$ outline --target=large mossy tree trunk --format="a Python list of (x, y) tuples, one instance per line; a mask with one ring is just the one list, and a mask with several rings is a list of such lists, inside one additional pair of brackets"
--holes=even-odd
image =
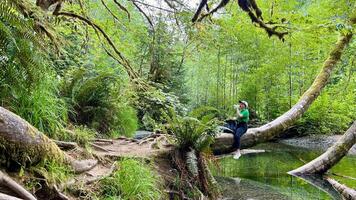
[(9, 167), (30, 166), (46, 159), (60, 163), (72, 165), (71, 166), (75, 173), (81, 173), (95, 167), (98, 161), (94, 159), (81, 160), (77, 160), (64, 153), (52, 140), (19, 116), (1, 107), (0, 108), (0, 163)]
[(338, 141), (324, 153), (318, 157), (306, 164), (296, 169), (289, 172), (288, 173), (293, 175), (310, 174), (323, 174), (336, 164), (347, 154), (349, 150), (356, 142), (356, 120), (352, 125)]
[(6, 162), (6, 164), (16, 164), (24, 166), (34, 164), (39, 162), (45, 158), (54, 159), (60, 161), (64, 161), (66, 157), (64, 153), (60, 150), (56, 144), (45, 135), (19, 116), (7, 110), (0, 106), (0, 162)]
[[(248, 129), (247, 133), (242, 136), (241, 140), (241, 144), (243, 148), (249, 147), (269, 140), (277, 136), (281, 133), (287, 129), (292, 125), (306, 112), (309, 107), (315, 100), (319, 96), (321, 91), (327, 84), (330, 76), (337, 63), (340, 59), (344, 49), (350, 42), (352, 37), (352, 33), (348, 33), (341, 36), (336, 44), (330, 53), (321, 70), (308, 90), (304, 93), (300, 99), (292, 108), (282, 115), (274, 120), (260, 127), (256, 128)], [(233, 143), (233, 138), (232, 134), (223, 133), (217, 137), (214, 144), (213, 144), (212, 148), (215, 153), (223, 153), (231, 151), (231, 147)], [(351, 19), (351, 24), (356, 24), (354, 18)]]

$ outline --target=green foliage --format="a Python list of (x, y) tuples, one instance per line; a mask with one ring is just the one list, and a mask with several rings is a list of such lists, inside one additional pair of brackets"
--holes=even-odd
[(159, 124), (163, 123), (167, 120), (163, 117), (168, 114), (169, 110), (173, 110), (178, 113), (182, 114), (186, 113), (186, 108), (180, 103), (179, 98), (175, 95), (171, 93), (166, 93), (159, 89), (154, 89), (144, 92), (137, 92), (135, 97), (134, 106), (138, 112), (138, 117), (141, 121), (141, 126), (147, 130), (152, 130), (156, 128)]
[[(236, 5), (231, 4), (232, 8), (229, 14), (213, 18), (214, 24), (207, 22), (197, 25), (196, 30), (191, 33), (192, 42), (198, 47), (196, 52), (193, 47), (190, 51), (190, 55), (185, 62), (186, 73), (189, 99), (189, 107), (213, 106), (224, 113), (232, 113), (231, 106), (241, 99), (248, 101), (251, 110), (255, 111), (261, 121), (271, 121), (287, 111), (295, 104), (312, 83), (327, 57), (330, 50), (336, 41), (339, 34), (349, 28), (346, 24), (347, 19), (353, 7), (353, 3), (349, 1), (335, 2), (327, 0), (315, 2), (307, 1), (277, 1), (272, 2), (266, 1), (257, 2), (262, 10), (265, 21), (273, 21), (285, 27), (277, 30), (289, 32), (284, 43), (275, 38), (270, 38), (260, 29), (253, 27), (250, 20), (240, 12)], [(334, 116), (322, 112), (318, 115), (318, 109), (313, 109), (312, 117), (305, 116), (301, 122), (309, 128), (322, 129), (323, 133), (337, 133), (343, 130), (345, 126), (349, 125), (350, 112), (344, 112), (340, 110), (354, 110), (355, 103), (352, 90), (339, 95), (339, 97), (351, 95), (343, 100), (343, 105), (336, 105), (339, 99), (329, 97), (327, 101), (318, 101), (319, 107), (329, 107), (330, 104), (335, 105)], [(332, 78), (329, 84), (325, 89), (329, 87), (336, 87), (338, 91), (343, 89), (347, 83), (333, 85), (341, 80), (348, 80), (348, 87), (355, 87), (355, 78), (351, 77), (354, 69), (355, 40), (347, 48), (342, 60), (338, 64), (337, 73)], [(339, 110), (345, 116), (336, 117)], [(266, 14), (273, 8), (273, 15)], [(323, 128), (315, 122), (323, 122)], [(330, 96), (336, 94), (332, 92)]]
[(30, 168), (29, 171), (35, 174), (37, 174), (45, 178), (45, 179), (48, 183), (49, 184), (55, 184), (62, 183), (69, 180), (69, 178), (73, 176), (73, 173), (69, 166), (62, 163), (59, 163), (55, 161), (51, 160), (44, 160), (37, 164), (37, 165)]
[(315, 101), (301, 121), (301, 125), (308, 127), (312, 126), (310, 130), (303, 130), (308, 133), (327, 134), (334, 133), (343, 134), (356, 117), (356, 110), (354, 106), (350, 106), (350, 102), (354, 102), (356, 98), (354, 97), (356, 96), (353, 92), (343, 95), (337, 95), (337, 93), (341, 93), (341, 91), (335, 93), (328, 90), (321, 94), (317, 100)]
[(67, 71), (62, 82), (62, 94), (66, 100), (67, 104), (72, 108), (73, 112), (69, 114), (69, 119), (74, 123), (81, 125), (85, 125), (98, 131), (101, 133), (109, 134), (113, 132), (119, 135), (125, 135), (129, 136), (137, 129), (137, 120), (136, 113), (133, 108), (130, 107), (125, 97), (127, 97), (121, 87), (123, 87), (118, 76), (110, 72), (92, 69), (82, 68), (74, 68)]
[(189, 150), (189, 148), (193, 148), (199, 152), (209, 150), (210, 145), (214, 142), (214, 138), (217, 130), (216, 127), (218, 121), (213, 118), (211, 118), (207, 115), (200, 120), (192, 117), (183, 117), (176, 115), (173, 111), (169, 114), (171, 115), (166, 117), (169, 125), (169, 131), (173, 133), (175, 137), (178, 148), (185, 150)]
[(204, 118), (211, 118), (211, 119), (215, 117), (215, 118), (219, 118), (223, 116), (222, 115), (219, 110), (213, 107), (209, 106), (201, 106), (191, 111), (191, 113), (189, 115), (200, 120), (202, 120)]
[(100, 182), (103, 197), (106, 199), (112, 199), (143, 200), (153, 200), (160, 199), (161, 195), (162, 195), (158, 187), (158, 179), (157, 177), (149, 165), (134, 159), (124, 159), (118, 163), (119, 169), (111, 176), (104, 179)]
[(59, 132), (56, 136), (56, 139), (60, 140), (67, 141), (75, 142), (82, 146), (83, 146), (87, 145), (90, 141), (96, 137), (96, 133), (95, 131), (84, 126), (77, 126), (73, 128), (73, 130), (64, 129)]
[(40, 39), (37, 34), (33, 29), (33, 21), (22, 18), (14, 5), (8, 1), (4, 1), (0, 6), (0, 76), (0, 95), (1, 105), (24, 118), (40, 130), (45, 132), (52, 137), (57, 131), (63, 127), (63, 123), (66, 121), (67, 111), (63, 101), (58, 98), (57, 93), (58, 82), (55, 77), (52, 67), (44, 53), (46, 53), (39, 41)]

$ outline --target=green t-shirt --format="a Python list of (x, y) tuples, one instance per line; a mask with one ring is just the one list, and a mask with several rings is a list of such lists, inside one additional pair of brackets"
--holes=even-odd
[(243, 116), (240, 118), (238, 118), (238, 122), (243, 122), (248, 123), (249, 119), (249, 113), (248, 109), (244, 109), (240, 111), (240, 114)]

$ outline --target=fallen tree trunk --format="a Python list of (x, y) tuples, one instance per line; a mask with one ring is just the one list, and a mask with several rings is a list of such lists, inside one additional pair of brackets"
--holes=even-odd
[[(326, 85), (333, 70), (340, 59), (344, 49), (351, 40), (352, 36), (352, 33), (348, 33), (341, 36), (336, 44), (325, 61), (321, 70), (315, 79), (313, 83), (296, 104), (288, 111), (279, 117), (272, 121), (260, 127), (256, 128), (248, 129), (247, 133), (242, 136), (241, 141), (242, 148), (250, 147), (259, 143), (267, 141), (277, 136), (281, 133), (286, 130), (292, 125), (306, 112), (309, 107), (319, 95), (322, 90)], [(212, 147), (214, 153), (218, 154), (228, 152), (232, 150), (231, 147), (233, 143), (233, 138), (232, 134), (223, 133), (216, 137), (215, 142)], [(354, 18), (351, 19), (351, 24), (356, 24)]]
[(65, 158), (65, 155), (52, 140), (38, 130), (27, 122), (17, 115), (7, 110), (0, 106), (0, 161), (6, 161), (8, 166), (15, 163), (25, 166), (37, 163), (46, 158), (55, 159), (62, 162)]
[(330, 178), (326, 178), (329, 183), (343, 196), (346, 200), (355, 200), (356, 198), (356, 191), (354, 189), (348, 188), (348, 187), (337, 182), (337, 181)]
[(70, 164), (75, 172), (80, 173), (84, 171), (89, 170), (97, 164), (97, 160), (87, 160), (79, 161), (72, 158), (59, 149), (59, 147), (49, 138), (26, 121), (17, 115), (1, 107), (0, 108), (0, 161), (8, 167), (29, 166), (38, 163), (44, 159), (53, 160), (60, 163), (66, 163)]
[(289, 172), (288, 173), (293, 175), (308, 174), (323, 174), (336, 164), (347, 154), (349, 150), (356, 142), (356, 122), (355, 120), (353, 124), (338, 141), (324, 153), (310, 162), (296, 169)]

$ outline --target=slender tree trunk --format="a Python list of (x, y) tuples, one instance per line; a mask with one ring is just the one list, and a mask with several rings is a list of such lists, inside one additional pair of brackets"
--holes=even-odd
[[(288, 74), (289, 80), (289, 108), (293, 107), (292, 106), (292, 89), (293, 91), (292, 84), (292, 64), (293, 63), (289, 63), (289, 70)], [(292, 46), (290, 42), (289, 46), (290, 62), (291, 62), (292, 56)]]
[(288, 173), (293, 175), (308, 174), (323, 174), (336, 164), (346, 155), (349, 150), (356, 142), (356, 120), (353, 124), (339, 140), (323, 154), (310, 162), (296, 169), (289, 172)]
[(219, 46), (218, 51), (217, 57), (218, 61), (217, 70), (216, 85), (216, 107), (219, 108), (219, 98), (220, 82), (220, 48)]
[(223, 108), (225, 111), (226, 107), (226, 84), (227, 68), (228, 57), (226, 54), (225, 58), (224, 69), (223, 84)]
[[(326, 85), (332, 72), (340, 58), (345, 48), (350, 41), (352, 37), (352, 33), (348, 33), (348, 34), (341, 36), (329, 55), (317, 77), (315, 79), (313, 83), (296, 104), (288, 111), (279, 117), (272, 121), (260, 127), (256, 128), (248, 129), (247, 133), (243, 135), (241, 143), (243, 148), (267, 141), (275, 137), (285, 130), (289, 128), (293, 124), (306, 112), (309, 107), (319, 95), (321, 91)], [(217, 137), (215, 142), (212, 148), (215, 153), (221, 153), (231, 151), (231, 146), (233, 142), (233, 138), (231, 134), (222, 134)]]

